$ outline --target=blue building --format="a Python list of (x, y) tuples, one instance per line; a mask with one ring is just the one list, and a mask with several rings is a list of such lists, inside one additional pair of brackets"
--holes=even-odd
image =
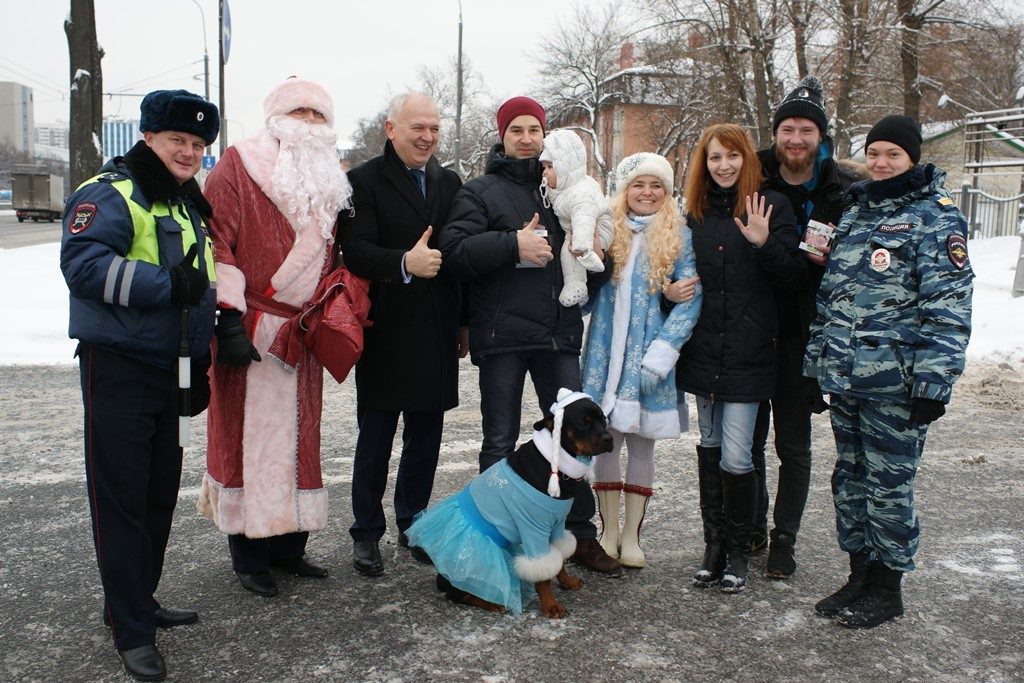
[(104, 162), (114, 157), (124, 155), (138, 141), (142, 139), (142, 134), (139, 129), (140, 122), (136, 120), (113, 118), (104, 118), (102, 124), (102, 148)]

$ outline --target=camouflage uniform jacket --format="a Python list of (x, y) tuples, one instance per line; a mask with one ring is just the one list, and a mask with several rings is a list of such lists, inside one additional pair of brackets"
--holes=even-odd
[(840, 222), (828, 267), (817, 296), (817, 310), (805, 356), (804, 375), (817, 378), (823, 392), (900, 403), (919, 397), (949, 402), (953, 382), (962, 374), (970, 331), (973, 272), (967, 258), (966, 220), (942, 186), (946, 174), (929, 163), (887, 180), (858, 183), (849, 188), (853, 203)]

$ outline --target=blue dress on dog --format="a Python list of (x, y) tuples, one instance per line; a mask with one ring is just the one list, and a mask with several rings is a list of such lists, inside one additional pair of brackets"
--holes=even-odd
[(553, 498), (531, 486), (503, 459), (472, 480), (462, 491), (434, 504), (407, 530), (410, 545), (422, 547), (432, 559), (437, 571), (456, 587), (482, 599), (503, 606), (513, 614), (520, 614), (534, 595), (533, 582), (554, 578), (575, 547), (575, 540), (564, 528), (566, 517), (573, 500)]

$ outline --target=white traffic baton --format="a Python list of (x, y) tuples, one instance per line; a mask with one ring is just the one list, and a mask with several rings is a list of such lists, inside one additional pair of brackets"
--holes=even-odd
[(179, 409), (178, 438), (179, 445), (183, 448), (188, 447), (190, 440), (190, 400), (191, 378), (191, 365), (189, 335), (189, 316), (188, 307), (182, 307), (180, 314), (179, 352), (178, 365)]

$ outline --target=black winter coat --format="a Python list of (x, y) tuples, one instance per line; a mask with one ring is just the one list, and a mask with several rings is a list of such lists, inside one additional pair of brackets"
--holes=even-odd
[(776, 191), (764, 190), (766, 201), (773, 207), (768, 241), (756, 250), (742, 234), (732, 218), (736, 191), (725, 191), (714, 187), (710, 195), (711, 209), (699, 223), (689, 214), (686, 221), (693, 232), (693, 245), (703, 292), (703, 301), (700, 316), (689, 341), (683, 348), (676, 370), (677, 388), (696, 395), (729, 402), (758, 402), (770, 398), (775, 391), (777, 322), (774, 289), (796, 292), (805, 282), (807, 275), (806, 260), (799, 248), (794, 215), (788, 201)]
[[(539, 190), (542, 168), (537, 158), (513, 159), (505, 156), (501, 142), (490, 151), (484, 175), (467, 182), (455, 196), (448, 223), (441, 232), (440, 245), (446, 269), (460, 279), (471, 281), (468, 296), (470, 347), (473, 363), (492, 353), (531, 350), (550, 350), (580, 354), (583, 332), (580, 306), (562, 307), (557, 298), (563, 283), (559, 254), (565, 235), (552, 209), (544, 207)], [(541, 224), (547, 227), (549, 240), (555, 258), (544, 267), (517, 268), (518, 258), (517, 232), (535, 213), (539, 214)], [(607, 279), (610, 268), (587, 280), (592, 290)]]
[(388, 140), (383, 153), (347, 173), (353, 189), (354, 216), (342, 211), (339, 229), (343, 262), (352, 272), (371, 281), (371, 326), (365, 329), (365, 349), (356, 367), (357, 399), (361, 409), (429, 411), (450, 409), (458, 404), (458, 339), (460, 286), (443, 268), (435, 278), (423, 279), (414, 276), (407, 285), (401, 275), (403, 255), (420, 239), (427, 226), (434, 226), (429, 244), (433, 249), (461, 180), (454, 172), (442, 168), (433, 157), (426, 166), (426, 200)]
[[(827, 146), (830, 156), (820, 162), (818, 183), (813, 190), (808, 191), (804, 185), (791, 185), (781, 177), (780, 164), (773, 147), (758, 152), (764, 175), (764, 187), (777, 191), (788, 199), (795, 215), (798, 240), (802, 238), (807, 223), (811, 219), (828, 224), (838, 225), (843, 209), (842, 197), (845, 189), (837, 174), (837, 168), (832, 156), (833, 144), (831, 138), (826, 137), (821, 144)], [(797, 293), (776, 291), (781, 336), (797, 336), (805, 346), (809, 338), (809, 329), (816, 312), (816, 297), (825, 269), (807, 260), (804, 256), (809, 274), (805, 283)], [(808, 205), (811, 210), (808, 216)]]

